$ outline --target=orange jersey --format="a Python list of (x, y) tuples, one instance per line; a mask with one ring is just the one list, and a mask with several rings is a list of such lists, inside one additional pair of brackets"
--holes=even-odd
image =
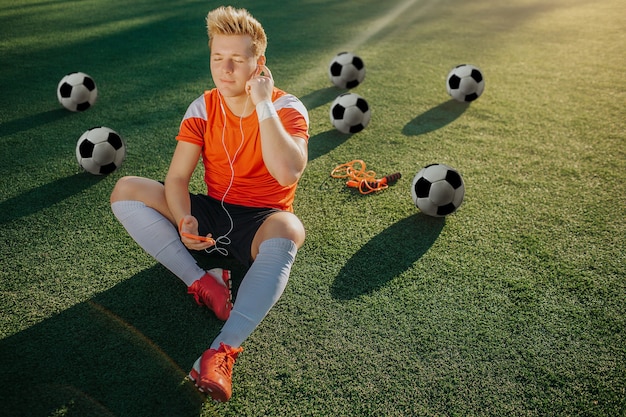
[[(263, 162), (259, 124), (256, 109), (250, 116), (241, 118), (233, 114), (222, 101), (216, 88), (206, 92), (189, 106), (182, 122), (176, 139), (198, 145), (202, 147), (202, 158), (205, 171), (204, 180), (207, 186), (207, 194), (213, 198), (233, 204), (254, 207), (265, 207), (291, 211), (297, 184), (285, 187), (279, 184), (269, 172)], [(292, 136), (300, 137), (308, 141), (308, 112), (302, 103), (294, 96), (275, 88), (272, 97), (272, 101), (285, 130)], [(250, 100), (249, 105), (254, 106)]]

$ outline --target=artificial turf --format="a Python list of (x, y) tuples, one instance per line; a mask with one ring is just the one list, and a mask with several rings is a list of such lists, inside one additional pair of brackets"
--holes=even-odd
[[(203, 17), (220, 3), (209, 1), (0, 1), (0, 224), (2, 270), (0, 274), (0, 407), (7, 416), (564, 416), (617, 416), (626, 414), (626, 295), (624, 243), (626, 232), (626, 57), (626, 6), (618, 0), (493, 1), (481, 0), (303, 1), (299, 2), (237, 1), (231, 4), (249, 9), (265, 26), (269, 36), (268, 64), (279, 87), (299, 96), (310, 111), (309, 165), (298, 190), (295, 209), (307, 228), (307, 241), (299, 252), (286, 293), (247, 342), (235, 366), (233, 399), (227, 404), (208, 404), (183, 377), (220, 329), (221, 323), (189, 298), (181, 282), (139, 249), (109, 212), (108, 195), (121, 175), (141, 175), (163, 180), (175, 143), (174, 137), (187, 105), (211, 85)], [(371, 125), (357, 135), (342, 135), (329, 125), (328, 106), (341, 91), (331, 86), (326, 73), (331, 58), (343, 49), (355, 52), (366, 62), (366, 81), (355, 89), (372, 107)], [(412, 203), (409, 184), (417, 171), (433, 161), (454, 166), (463, 176), (467, 191), (460, 210), (444, 219), (425, 216)], [(112, 175), (100, 178), (80, 171), (74, 155), (76, 140), (87, 128), (108, 125), (125, 137), (128, 154), (124, 165)], [(380, 175), (401, 171), (403, 177), (388, 189), (365, 197), (329, 175), (334, 166), (359, 158)], [(59, 79), (73, 70), (89, 73), (97, 82), (100, 96), (94, 107), (83, 113), (69, 113), (58, 104), (55, 91)], [(469, 106), (449, 100), (444, 83), (449, 69), (463, 62), (479, 66), (487, 82), (483, 96)], [(230, 260), (198, 257), (200, 265), (229, 267), (238, 281), (246, 270)], [(201, 175), (195, 174), (193, 190), (202, 192)]]

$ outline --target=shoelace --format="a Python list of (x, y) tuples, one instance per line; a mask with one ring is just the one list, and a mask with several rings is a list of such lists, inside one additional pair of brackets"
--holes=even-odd
[(221, 346), (224, 351), (219, 353), (219, 351), (215, 354), (216, 358), (216, 365), (221, 373), (231, 378), (232, 373), (232, 369), (234, 365), (236, 357), (243, 349), (241, 348), (232, 348), (228, 347), (222, 343)]
[(218, 352), (219, 358), (217, 359), (221, 359), (217, 365), (218, 370), (223, 374), (228, 377), (231, 377), (232, 373), (232, 368), (234, 364), (235, 361), (233, 357), (228, 355), (229, 354), (219, 354)]

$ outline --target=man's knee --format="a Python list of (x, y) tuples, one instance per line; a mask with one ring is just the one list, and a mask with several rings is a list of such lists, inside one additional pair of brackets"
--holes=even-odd
[(278, 237), (288, 238), (294, 241), (299, 248), (302, 245), (305, 239), (305, 229), (302, 223), (298, 217), (292, 213), (284, 213), (284, 215), (280, 217), (276, 217), (279, 223), (279, 229), (284, 235)]
[(131, 189), (133, 188), (132, 179), (134, 178), (129, 176), (124, 176), (117, 181), (111, 193), (110, 198), (110, 202), (112, 203), (117, 201), (128, 200), (130, 199), (132, 193)]
[(151, 179), (133, 176), (126, 176), (119, 179), (116, 183), (112, 191), (110, 198), (110, 202), (129, 200), (142, 201), (147, 205), (156, 209), (165, 214), (162, 207), (165, 203), (164, 187), (162, 183)]
[(267, 219), (265, 221), (258, 231), (253, 242), (253, 256), (257, 251), (259, 246), (263, 241), (274, 238), (283, 238), (291, 240), (300, 248), (304, 242), (306, 235), (305, 229), (301, 221), (295, 214), (288, 212), (280, 212), (274, 214)]

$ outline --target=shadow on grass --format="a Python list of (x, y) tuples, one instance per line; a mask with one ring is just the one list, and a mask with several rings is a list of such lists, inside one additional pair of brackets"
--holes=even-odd
[(311, 161), (326, 154), (346, 141), (354, 135), (350, 134), (344, 134), (335, 129), (333, 129), (317, 134), (309, 139), (308, 150), (308, 160)]
[(345, 300), (352, 299), (365, 294), (371, 293), (382, 287), (389, 281), (409, 268), (424, 255), (437, 239), (445, 223), (445, 218), (437, 218), (428, 216), (420, 212), (397, 222), (369, 241), (356, 253), (352, 257), (339, 272), (331, 289), (333, 297)]
[(329, 87), (321, 89), (312, 92), (300, 98), (300, 99), (308, 110), (310, 111), (316, 108), (329, 103), (333, 101), (336, 97), (343, 93), (347, 91), (333, 87)]
[(92, 186), (104, 178), (103, 176), (97, 176), (86, 173), (79, 173), (74, 175), (56, 180), (50, 183), (45, 184), (28, 191), (17, 196), (6, 200), (0, 203), (0, 224), (5, 224), (22, 217), (27, 216), (54, 205)]
[(24, 416), (32, 417), (57, 415), (104, 416), (160, 416), (197, 417), (201, 411), (211, 411), (210, 405), (203, 406), (204, 398), (185, 377), (196, 358), (200, 355), (217, 334), (222, 325), (207, 309), (196, 305), (191, 296), (187, 295), (183, 284), (165, 269), (158, 265), (142, 272), (85, 302), (80, 303), (25, 330), (0, 341), (0, 355), (2, 359), (0, 399), (4, 415), (15, 417)]
[(0, 137), (2, 137), (35, 128), (39, 127), (44, 125), (61, 119), (70, 115), (71, 113), (67, 110), (60, 108), (58, 109), (50, 110), (36, 114), (26, 116), (22, 118), (6, 122), (0, 123)]
[(470, 105), (466, 103), (461, 103), (451, 99), (434, 107), (418, 116), (404, 126), (402, 133), (408, 136), (415, 136), (425, 134), (441, 128), (451, 123), (462, 115)]

